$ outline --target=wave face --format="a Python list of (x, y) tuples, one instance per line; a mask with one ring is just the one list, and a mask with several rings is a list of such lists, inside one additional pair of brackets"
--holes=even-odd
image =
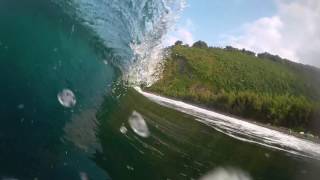
[(293, 154), (303, 157), (307, 157), (315, 159), (320, 161), (320, 145), (307, 140), (302, 139), (277, 131), (270, 129), (238, 119), (207, 110), (188, 104), (178, 101), (166, 98), (142, 91), (140, 88), (135, 88), (138, 92), (142, 94), (151, 100), (159, 104), (176, 110), (190, 115), (197, 118), (194, 119), (213, 128), (218, 131), (236, 139), (250, 143), (258, 144), (270, 148), (279, 150)]
[(142, 84), (149, 85), (156, 80), (158, 71), (161, 66), (161, 60), (165, 54), (163, 50), (162, 42), (165, 35), (172, 26), (186, 3), (182, 0), (95, 0), (55, 0), (54, 2), (61, 6), (66, 13), (76, 19), (82, 24), (89, 28), (99, 37), (107, 48), (111, 49), (114, 55), (113, 58), (106, 60), (117, 65), (122, 70), (124, 79), (133, 84)]

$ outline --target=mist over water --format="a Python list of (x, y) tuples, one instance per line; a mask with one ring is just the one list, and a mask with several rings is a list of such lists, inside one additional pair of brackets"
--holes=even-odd
[(319, 162), (259, 145), (237, 140), (217, 131), (213, 128), (197, 121), (195, 117), (158, 105), (121, 83), (125, 80), (128, 85), (149, 85), (156, 80), (161, 69), (161, 61), (166, 54), (163, 50), (162, 41), (185, 5), (184, 0), (52, 0), (48, 1), (38, 0), (23, 1), (15, 0), (1, 0), (0, 5), (0, 131), (0, 179), (38, 180), (45, 179), (77, 179), (82, 180), (91, 179), (95, 180), (116, 179), (195, 179), (211, 177), (242, 179), (299, 179), (303, 178), (314, 179), (320, 174), (315, 169)]

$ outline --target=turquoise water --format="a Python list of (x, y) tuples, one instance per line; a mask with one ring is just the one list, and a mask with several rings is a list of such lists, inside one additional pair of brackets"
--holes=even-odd
[[(103, 56), (95, 46), (92, 38), (85, 29), (80, 27), (65, 16), (61, 16), (58, 9), (48, 4), (36, 2), (24, 2), (0, 1), (0, 39), (1, 43), (0, 50), (0, 81), (2, 85), (0, 89), (1, 107), (0, 119), (1, 123), (0, 130), (0, 177), (13, 177), (21, 179), (32, 179), (36, 176), (40, 179), (77, 179), (80, 171), (88, 171), (97, 167), (84, 153), (71, 146), (66, 139), (64, 128), (76, 115), (86, 110), (96, 111), (104, 96), (110, 89), (109, 85), (115, 78), (114, 68), (103, 63)], [(72, 89), (77, 98), (77, 105), (72, 109), (67, 109), (60, 105), (57, 99), (57, 93), (65, 88)], [(93, 179), (105, 179), (106, 175), (104, 171), (94, 170), (92, 174)], [(72, 26), (76, 27), (72, 33)]]
[[(33, 0), (28, 2), (15, 0), (1, 0), (0, 5), (0, 132), (0, 179), (82, 179), (197, 179), (212, 170), (229, 174), (235, 173), (248, 178), (265, 180), (270, 179), (317, 179), (320, 174), (317, 170), (318, 162), (261, 146), (239, 141), (196, 121), (192, 117), (158, 105), (148, 100), (132, 90), (128, 90), (118, 83), (121, 77), (120, 68), (123, 74), (132, 63), (135, 55), (129, 44), (141, 41), (165, 10), (162, 1), (120, 1), (87, 1), (53, 1)], [(138, 135), (128, 121), (134, 112), (139, 113), (144, 119), (151, 134), (145, 138)], [(70, 89), (75, 95), (77, 102), (73, 108), (66, 108), (59, 103), (57, 96), (63, 89)], [(151, 39), (157, 41), (164, 30)], [(81, 9), (90, 7), (99, 9)], [(91, 5), (98, 3), (97, 8)]]

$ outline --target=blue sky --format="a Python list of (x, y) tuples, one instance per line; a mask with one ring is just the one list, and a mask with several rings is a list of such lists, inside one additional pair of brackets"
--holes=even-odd
[[(221, 44), (221, 38), (224, 34), (233, 33), (237, 33), (236, 31), (245, 23), (250, 22), (262, 17), (274, 15), (276, 9), (275, 4), (272, 0), (187, 0), (187, 7), (184, 11), (178, 24), (178, 26), (193, 26), (189, 27), (193, 34), (194, 40), (204, 40), (210, 44), (214, 45), (217, 44)], [(189, 23), (192, 22), (192, 25)]]
[(306, 64), (310, 64), (320, 67), (320, 0), (187, 0), (187, 5), (176, 25), (174, 31), (169, 34), (165, 42), (167, 44), (172, 44), (177, 40), (181, 40), (186, 43), (191, 44), (195, 41), (200, 40), (206, 41), (210, 46), (220, 46), (231, 45), (238, 48), (243, 48), (257, 52), (267, 52), (279, 55), (290, 60)]

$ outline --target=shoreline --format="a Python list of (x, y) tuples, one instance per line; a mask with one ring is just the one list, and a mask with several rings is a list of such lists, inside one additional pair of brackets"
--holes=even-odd
[[(160, 94), (151, 91), (147, 91), (145, 90), (140, 88), (141, 91), (144, 92), (152, 94), (157, 96), (167, 98), (176, 101), (182, 102), (198, 108), (202, 109), (219, 114), (225, 116), (229, 117), (242, 121), (249, 123), (266, 128), (272, 130), (280, 132), (285, 134), (291, 136), (305, 140), (318, 144), (320, 144), (320, 138), (314, 134), (313, 137), (308, 137), (306, 133), (304, 131), (304, 134), (300, 134), (300, 132), (295, 131), (285, 127), (279, 127), (268, 124), (262, 123), (263, 122), (258, 122), (252, 119), (248, 119), (238, 116), (228, 113), (223, 112), (221, 111), (206, 107), (206, 106), (199, 104), (194, 104), (196, 103), (186, 101), (173, 97), (164, 96)], [(138, 91), (140, 91), (135, 88), (134, 89)]]

